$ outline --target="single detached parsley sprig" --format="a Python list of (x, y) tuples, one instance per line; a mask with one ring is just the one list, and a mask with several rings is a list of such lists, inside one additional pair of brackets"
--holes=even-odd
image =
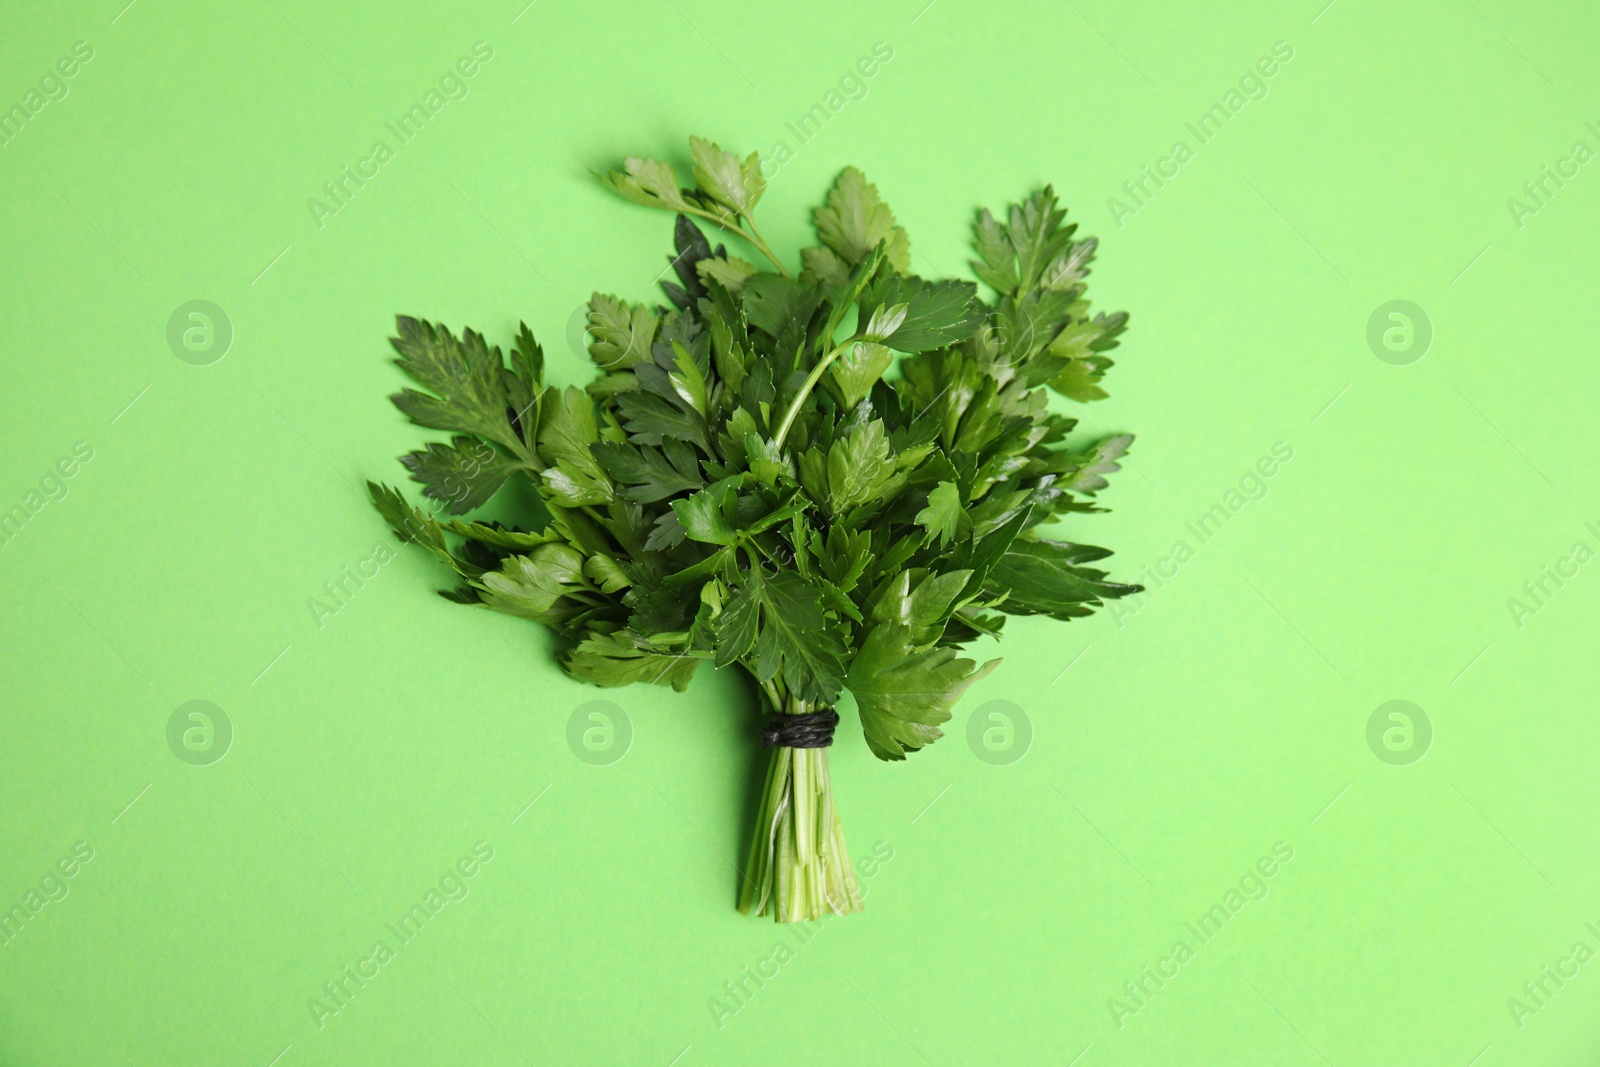
[[(763, 702), (770, 767), (738, 901), (743, 910), (790, 922), (861, 909), (826, 760), (844, 691), (850, 692), (870, 751), (894, 761), (935, 741), (965, 690), (995, 667), (957, 654), (971, 640), (999, 634), (1006, 615), (1086, 616), (1106, 600), (1139, 591), (1093, 567), (1108, 551), (1038, 533), (1065, 514), (1089, 512), (1133, 439), (1125, 434), (1079, 442), (1074, 419), (1048, 410), (1050, 390), (1082, 403), (1097, 399), (1127, 315), (1091, 314), (1083, 292), (1097, 242), (1077, 238), (1048, 186), (997, 219), (984, 210), (975, 222), (976, 276), (995, 293), (987, 302), (970, 280), (928, 280), (909, 273), (909, 240), (872, 184), (848, 167), (814, 215), (818, 239), (793, 274), (765, 240), (753, 216), (765, 188), (757, 155), (741, 158), (692, 138), (694, 188), (683, 188), (670, 164), (634, 158), (600, 180), (630, 200), (677, 214), (668, 305), (650, 306), (596, 293), (589, 304), (589, 352), (602, 373), (583, 390), (545, 385), (542, 351), (524, 324), (507, 353), (468, 328), (459, 339), (444, 327), (402, 316), (393, 345), (413, 387), (391, 398), (415, 424), (455, 435), (401, 458), (427, 496), (452, 517), (475, 511), (513, 477), (528, 478), (547, 511), (533, 531), (429, 514), (391, 488), (369, 483), (373, 500), (398, 536), (433, 553), (458, 579), (445, 597), (545, 623), (570, 642), (560, 661), (571, 676), (606, 687), (646, 681), (685, 690), (702, 662), (748, 671)], [(734, 234), (771, 262), (771, 272), (710, 244), (694, 218)]]

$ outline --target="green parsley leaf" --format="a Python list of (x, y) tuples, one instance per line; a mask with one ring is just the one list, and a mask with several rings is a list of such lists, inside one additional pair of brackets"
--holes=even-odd
[(931, 283), (911, 275), (891, 275), (866, 290), (862, 297), (862, 307), (875, 307), (874, 319), (882, 328), (888, 325), (891, 310), (903, 306), (905, 310), (885, 333), (874, 338), (901, 352), (920, 352), (949, 346), (966, 339), (984, 322), (983, 306), (976, 300), (976, 286), (969, 282), (949, 280)]
[(499, 349), (490, 349), (481, 335), (469, 329), (458, 340), (447, 328), (401, 315), (397, 319), (398, 336), (390, 340), (399, 357), (394, 362), (429, 393), (407, 388), (391, 397), (392, 402), (416, 424), (429, 428), (478, 435), (497, 442), (519, 455), (526, 455), (527, 447), (508, 419), (511, 408), (504, 378), (504, 361)]
[(702, 658), (692, 653), (656, 649), (647, 641), (629, 630), (615, 633), (598, 633), (580, 642), (563, 660), (564, 669), (576, 679), (604, 687), (615, 687), (641, 682), (670, 686), (680, 692), (685, 691)]
[(525, 465), (502, 455), (476, 437), (457, 436), (447, 445), (436, 442), (428, 443), (423, 450), (412, 452), (400, 458), (412, 475), (412, 479), (425, 485), (424, 496), (447, 504), (449, 513), (459, 515), (475, 509), (492, 497), (510, 476)]
[(936, 538), (941, 549), (951, 541), (963, 535), (963, 524), (970, 533), (970, 523), (963, 509), (959, 489), (955, 482), (941, 481), (928, 495), (928, 503), (915, 517), (915, 522), (929, 532), (930, 537)]
[[(878, 191), (858, 168), (846, 167), (840, 174), (824, 205), (814, 210), (815, 225), (822, 243), (848, 267), (861, 261), (880, 242), (886, 242), (888, 262), (899, 272), (909, 267), (909, 240), (904, 230), (896, 225), (894, 216), (888, 205), (880, 199)], [(816, 271), (818, 266), (808, 257), (807, 266)]]
[(626, 486), (619, 492), (623, 497), (641, 504), (654, 503), (685, 491), (697, 489), (704, 484), (692, 448), (679, 440), (668, 438), (660, 448), (618, 442), (602, 441), (589, 446), (598, 462), (613, 479)]
[(842, 407), (848, 410), (861, 402), (892, 364), (895, 356), (886, 345), (870, 341), (858, 341), (848, 347), (830, 368), (833, 380), (840, 392)]
[(674, 341), (672, 345), (675, 370), (669, 372), (668, 377), (677, 395), (697, 413), (704, 417), (708, 412), (709, 402), (707, 382), (694, 357), (681, 343)]
[(882, 496), (898, 476), (890, 457), (890, 447), (881, 420), (875, 420), (855, 429), (846, 438), (835, 441), (829, 451), (827, 461), (827, 504), (833, 515), (841, 515), (858, 505)]
[(686, 498), (672, 501), (672, 508), (684, 533), (693, 540), (719, 545), (733, 545), (739, 537), (736, 523), (734, 486), (728, 482), (720, 482)]
[(1023, 289), (1032, 288), (1050, 263), (1067, 249), (1076, 226), (1061, 227), (1066, 211), (1058, 210), (1054, 190), (1048, 185), (1033, 194), (1022, 204), (1012, 207), (1006, 234), (1017, 258), (1017, 270)]
[(596, 175), (603, 183), (623, 197), (636, 203), (673, 211), (683, 211), (689, 207), (680, 190), (676, 172), (669, 164), (637, 157), (627, 157), (624, 162), (625, 172), (610, 171), (603, 175)]
[(544, 486), (558, 504), (570, 507), (607, 503), (613, 496), (612, 483), (590, 450), (590, 446), (598, 442), (598, 433), (590, 398), (580, 390), (570, 387), (563, 392), (551, 386), (542, 402), (538, 441), (541, 454), (549, 465), (541, 474)]
[(1088, 454), (1081, 459), (1081, 464), (1073, 475), (1061, 483), (1062, 488), (1075, 492), (1092, 494), (1107, 487), (1106, 474), (1120, 470), (1119, 460), (1126, 454), (1133, 440), (1133, 435), (1121, 434), (1110, 436), (1098, 442)]
[(696, 182), (700, 189), (713, 199), (735, 212), (748, 215), (754, 208), (764, 192), (766, 183), (760, 169), (760, 153), (752, 153), (742, 164), (738, 157), (714, 144), (698, 137), (690, 137), (690, 143), (694, 163), (693, 170)]
[(768, 682), (781, 675), (785, 686), (802, 700), (828, 706), (836, 700), (843, 684), (845, 645), (837, 629), (828, 623), (819, 589), (795, 571), (781, 571), (768, 577), (757, 567), (744, 573), (739, 590), (725, 608), (718, 627), (719, 640), (739, 651), (732, 660), (754, 654), (752, 669), (757, 681)]
[(476, 583), (485, 593), (483, 601), (498, 610), (539, 621), (550, 619), (557, 601), (568, 594), (590, 588), (583, 572), (585, 557), (568, 545), (553, 543), (540, 546), (528, 555), (512, 555), (503, 560), (499, 570), (484, 573)]
[(370, 496), (375, 506), (395, 534), (402, 542), (415, 544), (426, 549), (447, 564), (454, 567), (456, 562), (449, 551), (440, 524), (420, 509), (407, 503), (403, 497), (392, 488), (368, 481), (367, 485)]
[[(1001, 607), (1010, 614), (1045, 614), (1064, 619), (1086, 616), (1105, 599), (1115, 599), (1140, 591), (1141, 586), (1104, 582), (1105, 572), (1077, 565), (1085, 560), (1084, 547), (1061, 542), (1018, 538), (988, 573), (987, 591), (1007, 595)], [(1090, 548), (1091, 554), (1102, 551)]]
[(506, 529), (498, 525), (452, 520), (439, 525), (444, 530), (486, 545), (518, 551), (525, 551), (559, 539), (559, 534), (554, 530), (533, 534)]
[(738, 292), (752, 275), (759, 273), (759, 269), (751, 263), (734, 256), (714, 256), (697, 261), (696, 268), (703, 280), (714, 280), (731, 292)]
[(880, 759), (899, 760), (943, 736), (939, 726), (951, 719), (953, 706), (969, 686), (996, 668), (1000, 660), (992, 660), (980, 667), (947, 648), (914, 649), (909, 628), (895, 623), (882, 623), (869, 630), (850, 668), (847, 684), (856, 701), (867, 744)]
[(585, 558), (583, 564), (583, 575), (596, 584), (602, 593), (614, 593), (633, 585), (633, 578), (614, 558), (602, 553), (596, 553)]
[(596, 366), (609, 370), (624, 370), (650, 358), (650, 349), (658, 324), (656, 316), (645, 305), (631, 305), (614, 297), (595, 292), (589, 302), (588, 331), (592, 339), (586, 347)]
[(1012, 293), (1019, 285), (1014, 252), (1003, 224), (997, 222), (989, 210), (983, 208), (974, 227), (974, 243), (980, 259), (971, 264), (981, 281), (1003, 295)]
[(815, 290), (792, 279), (769, 273), (758, 273), (750, 276), (740, 294), (749, 323), (774, 337), (780, 337), (792, 331), (792, 325), (798, 320), (808, 320), (820, 301), (820, 294)]

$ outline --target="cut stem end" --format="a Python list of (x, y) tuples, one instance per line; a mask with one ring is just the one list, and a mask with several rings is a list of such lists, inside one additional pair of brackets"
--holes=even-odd
[(763, 916), (771, 914), (776, 922), (813, 921), (827, 914), (843, 915), (863, 910), (859, 888), (847, 851), (839, 815), (833, 799), (826, 748), (792, 748), (774, 746), (740, 899), (741, 912)]

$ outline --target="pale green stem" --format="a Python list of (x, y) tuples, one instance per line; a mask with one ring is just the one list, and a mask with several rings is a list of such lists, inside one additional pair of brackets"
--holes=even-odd
[[(862, 909), (859, 887), (850, 862), (839, 816), (833, 800), (826, 748), (798, 749), (779, 746), (772, 751), (740, 896), (740, 910), (759, 915), (771, 913), (777, 922), (813, 921), (827, 914), (848, 914)], [(763, 686), (775, 712), (798, 715), (815, 709), (791, 697), (786, 702), (771, 681)]]
[(750, 232), (747, 238), (773, 263), (783, 277), (791, 277), (788, 270), (770, 249), (757, 227), (753, 217), (746, 215), (744, 218)]
[(783, 277), (792, 277), (789, 271), (762, 238), (752, 218), (748, 216), (742, 216), (749, 227), (748, 231), (742, 227), (730, 225), (717, 215), (694, 207), (684, 207), (683, 212), (705, 219), (722, 228), (743, 238), (759, 250), (774, 266)]
[(801, 406), (813, 390), (818, 381), (834, 360), (857, 341), (853, 338), (831, 349), (813, 368), (786, 413), (779, 427), (774, 440), (777, 447), (781, 447), (796, 417)]

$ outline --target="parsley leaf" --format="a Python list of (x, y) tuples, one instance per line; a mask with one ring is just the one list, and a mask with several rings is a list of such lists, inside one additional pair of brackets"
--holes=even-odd
[(1110, 436), (1098, 442), (1088, 454), (1082, 457), (1075, 473), (1061, 484), (1063, 488), (1076, 492), (1092, 494), (1108, 486), (1105, 475), (1120, 470), (1120, 465), (1117, 461), (1124, 457), (1133, 440), (1133, 435), (1122, 434)]
[(1002, 607), (1011, 614), (1045, 614), (1064, 619), (1088, 615), (1106, 599), (1114, 599), (1140, 591), (1138, 586), (1105, 582), (1106, 572), (1077, 565), (1103, 550), (1090, 548), (1086, 557), (1084, 547), (1061, 542), (1018, 538), (988, 573), (988, 590), (1006, 595)]
[(641, 682), (670, 686), (680, 692), (686, 689), (702, 658), (691, 653), (659, 650), (637, 634), (625, 630), (614, 633), (598, 633), (580, 642), (566, 657), (562, 666), (575, 678), (603, 687), (615, 687)]
[(887, 346), (873, 341), (858, 341), (848, 347), (831, 367), (832, 379), (839, 391), (842, 408), (853, 408), (866, 398), (874, 384), (878, 382), (893, 363), (894, 355)]
[(736, 660), (753, 654), (753, 674), (759, 682), (769, 682), (781, 673), (785, 686), (802, 700), (830, 706), (837, 698), (843, 684), (845, 647), (836, 629), (828, 625), (819, 589), (798, 573), (783, 570), (771, 577), (755, 567), (743, 574), (740, 588), (725, 610), (717, 634)]
[(728, 482), (722, 482), (702, 490), (687, 498), (673, 501), (672, 508), (685, 535), (694, 540), (717, 545), (733, 545), (738, 537), (734, 486)]
[(643, 305), (631, 305), (614, 297), (595, 292), (589, 301), (588, 331), (592, 339), (586, 348), (596, 365), (607, 370), (623, 370), (650, 358), (650, 352), (658, 324), (656, 315)]
[(939, 546), (943, 547), (961, 534), (963, 523), (970, 532), (970, 520), (963, 509), (958, 486), (954, 482), (942, 481), (928, 494), (928, 505), (916, 514), (915, 521), (937, 539)]
[(819, 238), (829, 255), (819, 253), (806, 258), (806, 264), (819, 274), (828, 273), (836, 276), (858, 263), (880, 242), (886, 243), (888, 261), (899, 272), (909, 267), (909, 240), (904, 230), (897, 226), (891, 208), (880, 199), (877, 188), (856, 167), (846, 167), (840, 174), (824, 205), (815, 209), (814, 216)]
[(619, 495), (641, 504), (654, 503), (682, 492), (699, 488), (703, 483), (693, 449), (679, 439), (667, 438), (660, 448), (609, 441), (591, 443), (590, 448), (601, 467), (616, 481), (625, 485)]
[(862, 306), (875, 308), (885, 312), (903, 305), (905, 309), (897, 324), (876, 339), (899, 351), (912, 353), (947, 347), (968, 338), (984, 322), (985, 314), (976, 297), (976, 286), (969, 282), (950, 280), (931, 283), (915, 276), (894, 274), (870, 287), (862, 296)]
[(873, 628), (866, 636), (850, 668), (848, 686), (855, 697), (865, 737), (873, 753), (884, 760), (904, 759), (908, 750), (915, 751), (943, 736), (939, 726), (951, 718), (953, 706), (969, 686), (993, 670), (1000, 661), (992, 660), (980, 667), (948, 648), (918, 649), (911, 644), (909, 627), (886, 622)]
[(477, 438), (463, 435), (454, 437), (448, 445), (436, 442), (428, 443), (423, 450), (413, 452), (401, 457), (401, 462), (411, 471), (412, 479), (425, 485), (424, 496), (446, 503), (450, 513), (459, 515), (475, 509), (491, 498), (511, 475), (524, 468), (524, 464), (505, 457)]
[(543, 402), (538, 437), (539, 451), (548, 465), (542, 475), (544, 485), (557, 503), (570, 507), (608, 502), (613, 496), (613, 485), (589, 448), (599, 440), (591, 400), (581, 391), (570, 387), (563, 392), (551, 386)]
[(724, 151), (717, 145), (698, 137), (691, 137), (690, 141), (694, 164), (694, 175), (698, 186), (718, 202), (737, 213), (748, 215), (756, 206), (765, 190), (766, 183), (760, 169), (760, 153), (752, 153), (742, 162), (734, 154)]
[[(459, 340), (446, 328), (405, 316), (397, 317), (397, 336), (390, 341), (399, 356), (394, 362), (429, 393), (407, 388), (390, 398), (415, 424), (435, 429), (478, 435), (501, 444), (515, 454), (527, 458), (528, 449), (511, 421), (518, 414), (512, 409), (506, 387), (504, 359), (499, 349), (489, 349), (482, 336), (469, 328)], [(537, 381), (524, 384), (537, 388)]]
[(619, 195), (636, 203), (679, 212), (689, 207), (680, 190), (676, 173), (670, 165), (638, 157), (627, 157), (624, 162), (624, 172), (611, 171), (597, 177)]

